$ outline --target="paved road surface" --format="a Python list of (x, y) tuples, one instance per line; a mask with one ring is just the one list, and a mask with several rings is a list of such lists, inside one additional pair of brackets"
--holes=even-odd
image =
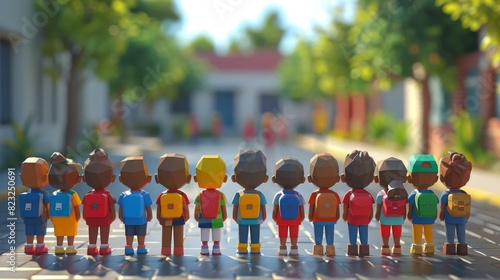
[[(155, 219), (149, 224), (146, 243), (150, 251), (147, 256), (135, 257), (125, 257), (123, 248), (125, 243), (124, 228), (118, 220), (113, 223), (110, 241), (114, 253), (110, 256), (93, 258), (85, 255), (88, 240), (87, 229), (84, 221), (80, 221), (80, 230), (75, 242), (79, 252), (77, 256), (57, 257), (52, 254), (38, 257), (23, 255), (24, 227), (20, 219), (16, 221), (16, 272), (9, 272), (9, 266), (8, 221), (3, 218), (0, 230), (0, 279), (91, 279), (186, 278), (194, 279), (219, 278), (293, 278), (316, 279), (345, 278), (357, 279), (394, 277), (444, 279), (477, 278), (500, 279), (500, 209), (487, 205), (474, 204), (468, 226), (467, 237), (470, 255), (465, 257), (445, 256), (438, 251), (433, 257), (413, 257), (408, 254), (411, 237), (410, 224), (406, 223), (403, 229), (403, 257), (383, 257), (379, 255), (380, 237), (377, 223), (373, 222), (369, 225), (369, 237), (371, 256), (362, 258), (344, 256), (348, 241), (346, 224), (340, 221), (335, 230), (336, 257), (331, 259), (311, 257), (313, 228), (311, 222), (305, 221), (300, 228), (299, 243), (300, 255), (297, 259), (277, 256), (278, 241), (276, 227), (270, 219), (264, 222), (261, 232), (262, 256), (239, 256), (235, 255), (237, 239), (237, 224), (231, 220), (226, 220), (221, 245), (223, 255), (219, 257), (199, 257), (199, 230), (193, 218), (187, 223), (185, 237), (185, 257), (164, 258), (160, 257), (161, 237), (161, 228)], [(217, 153), (227, 162), (228, 176), (232, 174), (233, 158), (237, 150), (245, 145), (234, 139), (216, 143), (208, 142), (198, 146), (180, 145), (166, 147), (160, 152), (146, 156), (151, 174), (155, 173), (158, 156), (166, 151), (186, 154), (193, 174), (195, 165), (202, 154)], [(290, 145), (281, 145), (265, 152), (268, 157), (268, 175), (272, 174), (274, 163), (281, 157), (296, 157), (305, 165), (306, 173), (312, 153)], [(435, 238), (437, 249), (441, 250), (444, 240), (444, 225), (438, 221), (435, 226)], [(269, 202), (280, 188), (269, 182), (259, 187)], [(229, 200), (240, 187), (229, 181), (221, 189)], [(165, 188), (152, 182), (146, 189), (154, 199)], [(193, 182), (183, 188), (192, 201), (199, 190)], [(306, 198), (316, 188), (307, 182), (297, 188)], [(46, 240), (50, 253), (54, 251), (55, 239), (50, 228)], [(115, 182), (109, 189), (117, 196), (127, 188)], [(333, 188), (342, 196), (349, 188), (344, 184), (340, 183)], [(90, 189), (81, 183), (75, 189), (81, 197)], [(0, 204), (1, 217), (7, 216), (7, 203), (3, 200)], [(373, 184), (367, 188), (374, 196), (381, 189), (378, 185)], [(117, 164), (124, 156), (113, 154), (112, 159)], [(232, 213), (232, 207), (228, 204), (228, 213)], [(268, 204), (268, 213), (273, 209)], [(411, 191), (411, 186), (407, 185), (407, 190)]]

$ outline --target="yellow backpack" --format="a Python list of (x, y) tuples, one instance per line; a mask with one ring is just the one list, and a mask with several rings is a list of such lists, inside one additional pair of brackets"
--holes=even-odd
[(242, 190), (238, 191), (238, 192), (240, 196), (239, 199), (239, 207), (240, 215), (242, 219), (256, 219), (259, 217), (261, 204), (260, 206), (260, 195), (257, 193), (247, 193)]
[(183, 198), (181, 194), (177, 193), (163, 193), (160, 199), (161, 210), (160, 214), (162, 218), (179, 218), (182, 216), (183, 210)]
[(464, 192), (460, 192), (462, 193), (449, 193), (448, 198), (448, 207), (447, 205), (448, 213), (453, 217), (466, 217), (470, 215), (471, 200), (471, 196)]

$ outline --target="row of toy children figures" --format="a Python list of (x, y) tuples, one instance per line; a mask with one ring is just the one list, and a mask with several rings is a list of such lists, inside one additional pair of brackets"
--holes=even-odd
[[(433, 225), (437, 215), (438, 197), (428, 189), (438, 181), (438, 165), (431, 155), (415, 155), (410, 158), (408, 175), (403, 161), (391, 157), (376, 164), (367, 152), (356, 150), (346, 156), (343, 174), (339, 175), (338, 161), (328, 153), (316, 154), (310, 161), (310, 174), (306, 179), (319, 188), (310, 194), (308, 217), (314, 226), (313, 255), (323, 255), (323, 231), (326, 239), (326, 256), (335, 256), (334, 227), (340, 216), (339, 205), (343, 203), (343, 220), (348, 222), (349, 240), (347, 255), (369, 255), (368, 236), (368, 225), (373, 216), (373, 198), (364, 188), (374, 181), (382, 187), (376, 198), (375, 218), (379, 222), (383, 243), (380, 254), (390, 255), (389, 240), (391, 228), (394, 240), (393, 254), (401, 254), (400, 238), (402, 225), (406, 217), (412, 222), (413, 242), (410, 249), (411, 254), (434, 254)], [(47, 218), (51, 218), (57, 240), (55, 254), (77, 254), (73, 244), (80, 215), (79, 206), (81, 202), (76, 192), (71, 190), (82, 178), (93, 190), (85, 195), (83, 216), (89, 227), (88, 255), (108, 255), (112, 252), (108, 244), (110, 225), (116, 216), (114, 205), (116, 201), (105, 188), (114, 181), (113, 165), (103, 149), (95, 149), (84, 164), (84, 175), (80, 176), (79, 165), (55, 152), (51, 157), (51, 168), (42, 158), (28, 158), (22, 163), (21, 176), (23, 184), (32, 189), (20, 195), (21, 214), (26, 226), (27, 242), (25, 248), (25, 254), (47, 254), (44, 242)], [(268, 180), (265, 155), (258, 149), (240, 150), (235, 159), (233, 181), (244, 187), (233, 196), (233, 218), (239, 225), (238, 254), (247, 254), (249, 245), (251, 254), (260, 254), (260, 225), (266, 218), (266, 197), (255, 188)], [(183, 242), (184, 223), (189, 219), (188, 198), (180, 189), (191, 180), (185, 155), (165, 154), (159, 160), (155, 181), (168, 189), (157, 197), (157, 218), (162, 226), (162, 255), (171, 255), (173, 234), (173, 255), (184, 255)], [(439, 177), (449, 190), (441, 195), (440, 219), (445, 221), (447, 241), (442, 249), (445, 254), (468, 254), (465, 239), (465, 225), (470, 215), (470, 196), (459, 189), (469, 181), (472, 165), (462, 154), (451, 151), (440, 160)], [(195, 217), (201, 230), (201, 255), (209, 255), (208, 241), (211, 229), (213, 242), (212, 255), (221, 255), (220, 242), (223, 223), (227, 217), (225, 195), (217, 190), (227, 179), (225, 163), (218, 155), (205, 155), (198, 162), (194, 179), (202, 190), (195, 199)], [(121, 194), (117, 202), (119, 206), (119, 218), (125, 225), (126, 244), (125, 255), (135, 254), (132, 244), (135, 235), (138, 240), (137, 254), (147, 254), (144, 242), (148, 221), (152, 220), (151, 197), (142, 188), (152, 180), (143, 157), (129, 157), (122, 160), (119, 181), (131, 189)], [(299, 226), (305, 217), (303, 196), (293, 189), (305, 181), (303, 166), (297, 159), (285, 158), (276, 162), (272, 181), (282, 188), (274, 197), (272, 218), (277, 223), (280, 241), (279, 255), (298, 255), (297, 239)], [(330, 188), (341, 180), (351, 188), (342, 199)], [(48, 183), (59, 189), (51, 196), (41, 189)], [(402, 184), (407, 180), (416, 189), (408, 196)], [(289, 234), (291, 242), (290, 251), (287, 251), (286, 241)], [(99, 229), (101, 240), (100, 249), (96, 244)], [(63, 236), (67, 237), (68, 247), (63, 249)], [(422, 231), (426, 242), (422, 248)], [(37, 246), (33, 245), (34, 236), (37, 236)], [(453, 243), (456, 230), (458, 243)], [(361, 244), (356, 244), (358, 233)]]

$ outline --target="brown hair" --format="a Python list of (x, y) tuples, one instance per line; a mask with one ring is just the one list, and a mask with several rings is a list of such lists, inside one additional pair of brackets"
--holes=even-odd
[(84, 171), (85, 181), (91, 188), (96, 189), (103, 189), (107, 187), (114, 179), (113, 175), (113, 171), (114, 167), (112, 162), (109, 160), (108, 155), (102, 148), (99, 148), (94, 150), (89, 154), (89, 158), (85, 161), (84, 166)]
[(238, 183), (244, 187), (253, 189), (257, 187), (261, 184), (266, 180), (267, 167), (266, 166), (266, 157), (261, 150), (255, 149), (248, 149), (244, 150), (240, 150), (237, 154), (234, 159), (234, 172)]
[(439, 168), (439, 173), (440, 179), (448, 188), (453, 189), (458, 189), (464, 186), (469, 181), (472, 168), (472, 163), (468, 161), (464, 155), (453, 151), (448, 151), (445, 157), (441, 158)]
[(74, 187), (81, 180), (80, 173), (81, 165), (75, 162), (71, 159), (67, 159), (62, 154), (58, 152), (54, 152), (50, 157), (50, 161), (51, 165), (49, 171), (49, 181), (50, 185), (56, 188), (61, 189), (70, 189)]
[(372, 181), (375, 167), (375, 163), (372, 157), (365, 151), (354, 150), (354, 151), (347, 155), (344, 164), (344, 172), (345, 180), (348, 186), (352, 188), (358, 189), (362, 189), (369, 185)]
[(298, 185), (304, 182), (305, 178), (304, 177), (304, 171), (303, 166), (297, 159), (291, 158), (283, 158), (278, 161), (275, 165), (273, 180), (276, 183), (280, 186), (285, 189), (293, 189)]

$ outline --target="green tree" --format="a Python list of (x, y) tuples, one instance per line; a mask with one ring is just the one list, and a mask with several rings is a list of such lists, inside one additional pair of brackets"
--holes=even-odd
[(441, 7), (445, 13), (451, 15), (452, 20), (456, 20), (460, 19), (463, 27), (477, 32), (481, 27), (485, 26), (485, 35), (482, 39), (481, 45), (482, 49), (491, 52), (491, 60), (497, 67), (500, 63), (500, 6), (497, 0), (485, 0), (481, 1), (471, 0), (436, 0), (436, 4)]
[[(461, 28), (460, 24), (453, 21), (443, 13), (441, 9), (435, 5), (434, 0), (406, 1), (360, 0), (358, 8), (359, 13), (358, 17), (357, 28), (353, 28), (353, 37), (357, 43), (352, 59), (354, 75), (358, 75), (368, 81), (379, 79), (387, 85), (391, 76), (406, 77), (413, 77), (421, 83), (422, 103), (423, 101), (421, 152), (428, 152), (429, 126), (429, 116), (431, 104), (429, 85), (429, 76), (437, 75), (448, 90), (453, 90), (456, 83), (456, 71), (455, 66), (456, 60), (459, 56), (476, 48), (476, 41), (477, 35), (473, 32)], [(363, 9), (368, 16), (368, 20), (363, 18)]]
[(263, 24), (257, 28), (248, 27), (243, 31), (248, 40), (251, 49), (277, 49), (285, 32), (285, 29), (282, 25), (280, 18), (280, 14), (276, 11), (271, 11), (266, 17)]
[(208, 36), (204, 34), (200, 35), (199, 35), (191, 41), (188, 48), (193, 51), (196, 52), (214, 52), (215, 48), (212, 39)]
[[(68, 66), (66, 83), (67, 101), (66, 107), (67, 119), (64, 141), (65, 148), (73, 146), (77, 135), (76, 131), (78, 123), (78, 105), (80, 90), (83, 80), (82, 71), (88, 69), (93, 70), (99, 78), (108, 79), (114, 74), (121, 53), (125, 51), (127, 43), (127, 37), (138, 31), (134, 27), (135, 17), (130, 12), (134, 1), (126, 0), (79, 0), (65, 1), (65, 5), (55, 0), (48, 0), (44, 1), (35, 1), (36, 10), (43, 10), (44, 5), (54, 5), (59, 7), (59, 12), (48, 18), (47, 23), (43, 29), (43, 35), (42, 50), (45, 55), (56, 60), (63, 54), (68, 55)], [(56, 62), (52, 72), (59, 76), (64, 73), (56, 73)]]

